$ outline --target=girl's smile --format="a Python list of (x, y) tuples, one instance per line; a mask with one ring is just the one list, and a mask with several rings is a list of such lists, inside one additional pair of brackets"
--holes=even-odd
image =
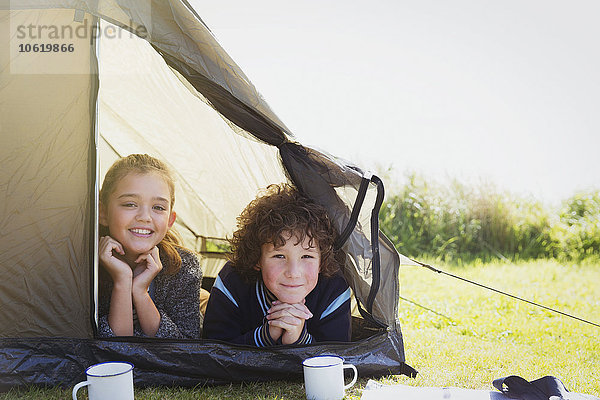
[(153, 231), (149, 229), (135, 228), (129, 230), (134, 234), (134, 235), (143, 237), (147, 237), (152, 234)]

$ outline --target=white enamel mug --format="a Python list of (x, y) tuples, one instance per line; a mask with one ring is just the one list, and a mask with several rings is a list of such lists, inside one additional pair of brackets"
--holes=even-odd
[[(345, 390), (351, 387), (356, 383), (358, 375), (356, 367), (351, 364), (344, 364), (344, 358), (333, 355), (322, 355), (303, 360), (303, 367), (306, 396), (308, 400), (336, 400), (343, 399), (345, 394)], [(354, 372), (353, 380), (345, 386), (343, 369), (352, 369)]]
[(88, 386), (88, 392), (89, 400), (134, 400), (133, 373), (134, 366), (130, 363), (124, 362), (104, 362), (88, 367), (85, 372), (87, 379), (75, 385), (73, 389), (72, 396), (73, 400), (77, 400), (77, 391), (84, 386)]

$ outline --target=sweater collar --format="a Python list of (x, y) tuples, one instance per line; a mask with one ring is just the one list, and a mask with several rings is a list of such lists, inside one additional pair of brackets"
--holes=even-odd
[(265, 316), (270, 308), (272, 304), (277, 298), (264, 284), (264, 283), (260, 277), (256, 283), (256, 292), (259, 304)]

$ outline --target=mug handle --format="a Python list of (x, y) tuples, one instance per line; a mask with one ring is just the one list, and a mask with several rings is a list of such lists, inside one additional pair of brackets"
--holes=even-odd
[(343, 367), (345, 369), (351, 369), (354, 371), (354, 375), (352, 381), (348, 384), (344, 386), (344, 390), (345, 390), (351, 387), (355, 384), (357, 380), (358, 374), (357, 370), (355, 366), (351, 364), (344, 364)]
[(72, 398), (73, 400), (77, 400), (77, 391), (82, 387), (91, 384), (91, 382), (89, 381), (82, 381), (74, 386), (72, 393)]

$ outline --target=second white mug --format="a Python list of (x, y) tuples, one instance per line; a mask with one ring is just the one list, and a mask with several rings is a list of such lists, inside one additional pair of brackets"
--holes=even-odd
[[(303, 360), (303, 367), (306, 396), (308, 400), (338, 400), (343, 399), (345, 393), (345, 389), (352, 387), (356, 382), (358, 375), (356, 367), (351, 364), (344, 364), (344, 358), (333, 355), (322, 355)], [(345, 385), (343, 369), (351, 369), (355, 372), (353, 378), (349, 384)]]
[(73, 400), (77, 400), (77, 391), (84, 386), (88, 386), (88, 396), (90, 400), (134, 400), (133, 373), (133, 365), (126, 362), (106, 362), (92, 365), (86, 369), (86, 380), (75, 385), (72, 392)]

